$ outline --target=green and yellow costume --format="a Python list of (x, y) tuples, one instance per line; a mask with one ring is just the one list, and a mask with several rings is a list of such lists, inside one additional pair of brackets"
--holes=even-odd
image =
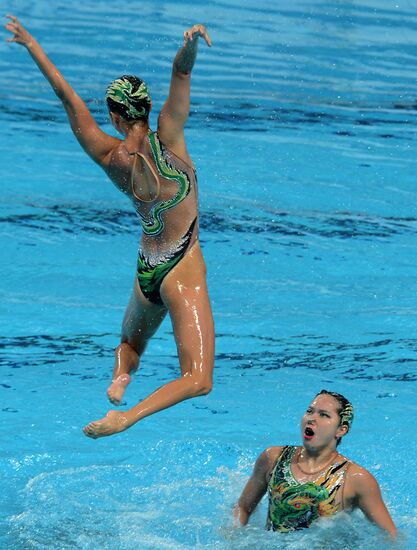
[(309, 527), (317, 518), (334, 515), (340, 508), (340, 504), (336, 504), (336, 496), (339, 490), (343, 486), (345, 474), (349, 463), (347, 460), (337, 462), (330, 466), (313, 482), (299, 483), (292, 474), (291, 465), (297, 447), (291, 446), (286, 446), (278, 458), (270, 477), (268, 487), (269, 504), (267, 522), (267, 528), (274, 531), (287, 532)]

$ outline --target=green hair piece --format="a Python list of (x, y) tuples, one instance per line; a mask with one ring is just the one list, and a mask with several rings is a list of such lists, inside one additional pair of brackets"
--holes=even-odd
[(123, 112), (129, 119), (140, 119), (148, 116), (149, 112), (149, 107), (151, 103), (151, 98), (146, 83), (133, 76), (134, 81), (140, 82), (140, 86), (135, 86), (135, 82), (131, 81), (132, 77), (122, 76), (111, 83), (108, 87), (106, 93), (106, 100), (110, 100), (122, 107)]

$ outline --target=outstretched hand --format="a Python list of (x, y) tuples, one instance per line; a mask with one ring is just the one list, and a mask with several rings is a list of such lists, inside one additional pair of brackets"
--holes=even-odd
[(192, 27), (184, 32), (184, 47), (188, 43), (194, 41), (200, 37), (204, 38), (208, 46), (211, 47), (212, 43), (205, 26), (201, 24), (197, 24)]
[(11, 20), (4, 27), (13, 34), (13, 37), (7, 39), (7, 42), (14, 42), (30, 47), (33, 40), (33, 38), (29, 32), (24, 28), (15, 16), (11, 15), (7, 15), (6, 17)]

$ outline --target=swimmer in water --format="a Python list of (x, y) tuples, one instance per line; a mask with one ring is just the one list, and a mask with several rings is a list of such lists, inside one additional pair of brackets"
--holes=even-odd
[(350, 429), (353, 418), (353, 407), (347, 399), (338, 393), (323, 390), (314, 398), (301, 420), (302, 446), (283, 446), (267, 448), (257, 459), (253, 472), (234, 509), (234, 515), (239, 525), (246, 525), (250, 516), (267, 491), (269, 502), (267, 518), (267, 529), (280, 532), (287, 532), (309, 527), (316, 519), (332, 516), (341, 510), (349, 511), (359, 507), (368, 519), (389, 533), (392, 537), (396, 537), (396, 528), (382, 499), (378, 483), (368, 471), (338, 453), (337, 446)]
[(89, 423), (84, 429), (84, 434), (93, 439), (123, 431), (144, 418), (187, 399), (211, 392), (214, 358), (214, 326), (206, 282), (206, 269), (198, 239), (198, 201), (196, 172), (185, 143), (184, 129), (189, 113), (191, 72), (195, 62), (200, 36), (211, 47), (211, 40), (205, 27), (199, 23), (184, 32), (184, 43), (174, 58), (169, 94), (158, 117), (157, 132), (151, 131), (149, 124), (149, 114), (152, 104), (147, 85), (136, 76), (122, 75), (107, 87), (106, 99), (112, 124), (124, 139), (119, 139), (102, 132), (84, 102), (75, 92), (36, 41), (14, 16), (10, 14), (6, 29), (13, 34), (7, 41), (23, 45), (46, 78), (65, 109), (73, 133), (85, 151), (105, 172), (110, 179), (132, 202), (141, 223), (142, 234), (133, 291), (124, 316), (120, 345), (116, 349), (112, 381), (107, 391), (109, 400), (115, 405), (120, 405), (125, 391), (149, 340), (169, 312), (177, 345), (180, 368), (180, 377), (165, 384), (127, 411), (110, 410), (104, 418)]

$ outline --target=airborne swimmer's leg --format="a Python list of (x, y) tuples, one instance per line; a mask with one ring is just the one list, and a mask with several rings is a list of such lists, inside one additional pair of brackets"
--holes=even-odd
[(112, 377), (112, 382), (107, 391), (108, 398), (114, 405), (120, 405), (127, 386), (131, 380), (130, 374), (136, 371), (138, 367), (140, 358), (145, 350), (147, 343), (159, 327), (167, 312), (166, 308), (149, 302), (143, 295), (140, 289), (137, 279), (135, 278), (134, 288), (123, 319), (121, 343), (115, 350), (115, 364)]
[(85, 435), (94, 439), (114, 434), (125, 430), (135, 423), (150, 415), (167, 408), (187, 399), (207, 394), (211, 391), (214, 359), (214, 326), (205, 278), (205, 265), (197, 242), (178, 265), (167, 275), (161, 287), (161, 295), (170, 313), (177, 345), (181, 373), (179, 377), (163, 385), (128, 411), (110, 410), (104, 418), (90, 423), (84, 429)]

